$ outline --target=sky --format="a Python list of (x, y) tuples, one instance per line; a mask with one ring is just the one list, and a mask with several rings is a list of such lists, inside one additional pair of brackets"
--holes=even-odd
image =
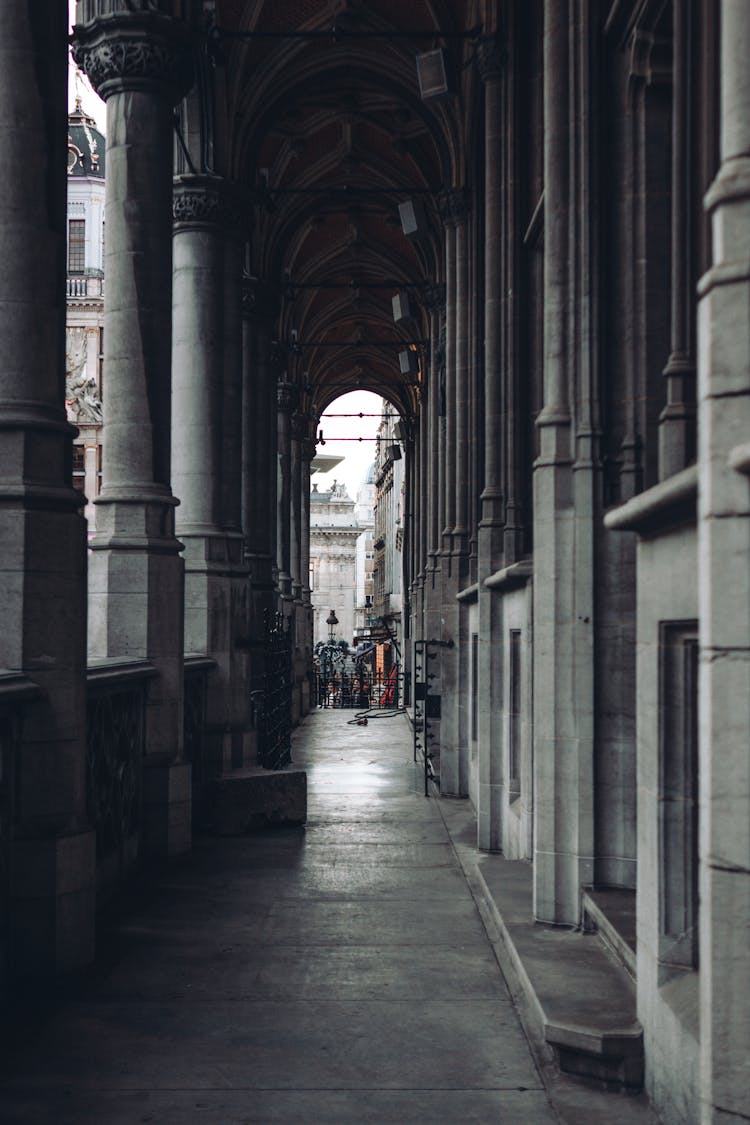
[[(318, 444), (317, 450), (321, 453), (345, 456), (345, 460), (327, 474), (317, 474), (313, 478), (321, 492), (329, 489), (334, 480), (345, 483), (350, 497), (354, 499), (370, 465), (375, 460), (375, 443), (373, 439), (379, 426), (383, 400), (379, 396), (367, 391), (354, 391), (346, 394), (335, 400), (321, 418), (319, 429), (323, 431), (325, 446)], [(334, 417), (338, 414), (356, 414), (374, 415), (374, 417)], [(365, 440), (336, 440), (341, 438), (357, 439), (361, 437)]]

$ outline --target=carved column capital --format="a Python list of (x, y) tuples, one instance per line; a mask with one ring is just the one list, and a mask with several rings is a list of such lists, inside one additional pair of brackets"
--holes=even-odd
[(424, 288), (424, 302), (428, 311), (439, 315), (445, 313), (446, 293), (446, 287), (444, 283), (429, 283)]
[(458, 225), (466, 220), (468, 212), (468, 206), (466, 194), (463, 188), (450, 188), (440, 195), (438, 202), (440, 212), (444, 225), (449, 227)]
[(268, 283), (254, 277), (244, 276), (242, 280), (242, 317), (249, 319), (256, 318), (269, 320), (276, 316), (279, 304), (277, 295)]
[(647, 86), (671, 84), (672, 79), (672, 65), (673, 59), (672, 40), (640, 27), (636, 27), (631, 37), (629, 45), (630, 53), (630, 79), (643, 81)]
[(499, 34), (483, 35), (479, 41), (476, 58), (478, 72), (483, 83), (495, 81), (501, 77), (505, 66), (507, 55), (504, 41)]
[(177, 229), (219, 226), (228, 231), (242, 233), (249, 225), (250, 211), (238, 186), (217, 176), (189, 174), (174, 177), (173, 198), (173, 219)]
[(277, 384), (277, 407), (279, 411), (289, 413), (293, 410), (297, 399), (297, 387), (292, 383), (282, 378)]
[(314, 438), (305, 437), (301, 444), (301, 458), (309, 464), (314, 458), (317, 452), (317, 444)]
[(77, 66), (86, 74), (97, 93), (106, 101), (111, 95), (125, 91), (142, 91), (161, 93), (175, 105), (191, 87), (194, 75), (191, 33), (186, 24), (153, 11), (117, 11), (97, 18), (90, 22), (76, 27), (72, 47), (73, 58)]

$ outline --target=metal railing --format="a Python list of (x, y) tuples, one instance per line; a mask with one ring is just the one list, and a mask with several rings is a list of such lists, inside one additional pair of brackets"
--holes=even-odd
[(291, 762), (292, 698), (293, 670), (292, 661), (292, 640), (290, 624), (286, 622), (281, 614), (274, 614), (266, 618), (264, 644), (265, 653), (263, 690), (253, 693), (258, 734), (258, 764), (267, 769), (282, 769)]
[(109, 891), (138, 862), (143, 800), (143, 763), (145, 744), (145, 709), (148, 680), (157, 675), (156, 669), (146, 661), (109, 661), (94, 662), (87, 670), (87, 806), (89, 820), (96, 832), (99, 891)]
[(314, 703), (320, 708), (335, 708), (363, 710), (376, 709), (400, 709), (403, 698), (403, 673), (398, 663), (388, 670), (379, 670), (356, 665), (349, 667), (337, 666), (330, 668), (314, 666), (312, 679), (315, 686)]
[(191, 765), (192, 805), (192, 819), (194, 825), (199, 824), (202, 819), (206, 780), (208, 775), (208, 769), (206, 749), (206, 705), (209, 672), (217, 664), (211, 657), (199, 656), (186, 656), (184, 670), (183, 733), (184, 757)]
[(10, 900), (10, 884), (14, 820), (15, 762), (20, 750), (24, 707), (25, 703), (39, 694), (37, 686), (21, 674), (0, 671), (0, 997), (8, 984), (8, 927)]

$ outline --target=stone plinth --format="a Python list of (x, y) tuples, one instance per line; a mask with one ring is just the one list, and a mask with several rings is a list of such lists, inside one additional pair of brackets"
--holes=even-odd
[(206, 828), (219, 835), (241, 835), (255, 830), (276, 826), (302, 826), (307, 818), (307, 776), (304, 770), (271, 771), (260, 768), (251, 768), (212, 780), (207, 784), (206, 803)]

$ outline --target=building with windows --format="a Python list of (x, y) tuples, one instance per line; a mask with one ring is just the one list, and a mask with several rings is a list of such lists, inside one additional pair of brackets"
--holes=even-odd
[[(563, 1069), (620, 1090), (645, 1089), (669, 1125), (746, 1121), (750, 1038), (750, 537), (750, 4), (741, 0), (478, 0), (411, 3), (272, 0), (79, 0), (73, 54), (108, 106), (102, 419), (107, 429), (90, 551), (71, 470), (74, 443), (65, 388), (66, 240), (77, 286), (98, 284), (82, 210), (66, 214), (66, 27), (54, 0), (9, 6), (0, 49), (0, 110), (8, 151), (24, 156), (2, 163), (0, 209), (5, 265), (0, 301), (4, 346), (0, 382), (0, 550), (8, 595), (0, 648), (0, 956), (7, 977), (43, 979), (89, 963), (94, 952), (97, 878), (191, 847), (191, 805), (217, 777), (236, 790), (268, 732), (271, 702), (291, 723), (311, 706), (304, 671), (313, 643), (309, 472), (321, 415), (347, 389), (380, 393), (404, 427), (376, 461), (375, 606), (397, 615), (407, 678), (428, 675), (440, 798), (464, 798), (472, 812), (477, 846), (504, 866), (496, 891), (505, 952), (516, 966), (548, 1055)], [(605, 945), (619, 954), (596, 963), (618, 980), (619, 1009), (598, 1006), (584, 968)], [(540, 952), (549, 934), (565, 934), (576, 957), (548, 975)], [(346, 510), (334, 534), (357, 539), (352, 500), (328, 494), (325, 505)], [(81, 375), (93, 398), (100, 345), (87, 344)], [(77, 136), (88, 179), (95, 155)], [(554, 974), (554, 1004), (542, 1003)]]
[(105, 140), (93, 118), (84, 113), (79, 97), (74, 110), (68, 117), (68, 151), (66, 321), (66, 410), (69, 421), (78, 427), (79, 433), (73, 444), (73, 484), (87, 496), (86, 517), (93, 533), (95, 508), (92, 502), (100, 491), (102, 467), (102, 387), (104, 315), (104, 211), (106, 151)]
[(329, 635), (326, 619), (333, 608), (339, 623), (334, 634), (352, 646), (355, 633), (355, 616), (357, 605), (357, 545), (362, 533), (355, 509), (355, 503), (348, 494), (346, 486), (334, 480), (329, 490), (319, 491), (317, 483), (313, 481), (310, 499), (310, 598), (313, 614), (313, 642), (325, 641)]

